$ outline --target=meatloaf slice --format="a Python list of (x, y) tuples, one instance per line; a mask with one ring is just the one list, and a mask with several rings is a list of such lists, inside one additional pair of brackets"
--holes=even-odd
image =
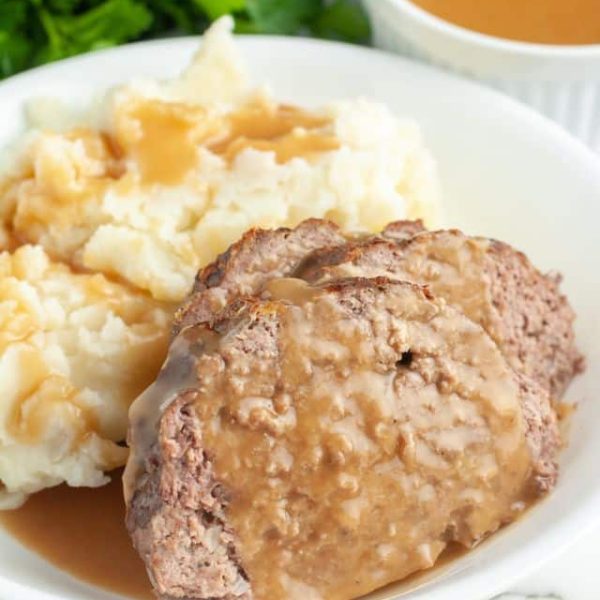
[(299, 275), (311, 281), (335, 280), (341, 277), (357, 276), (372, 277), (381, 275), (428, 285), (433, 293), (460, 307), (466, 315), (482, 325), (499, 346), (514, 367), (546, 387), (554, 397), (560, 397), (573, 377), (583, 369), (583, 360), (575, 345), (573, 326), (574, 314), (565, 296), (560, 293), (558, 277), (541, 274), (522, 253), (504, 243), (477, 237), (469, 237), (456, 230), (421, 233), (399, 243), (378, 239), (349, 243), (331, 250), (323, 249), (310, 261)]
[(214, 262), (203, 269), (198, 274), (190, 297), (176, 313), (173, 328), (175, 334), (184, 327), (190, 324), (207, 321), (224, 308), (228, 301), (238, 296), (255, 294), (261, 289), (265, 282), (274, 277), (288, 276), (296, 270), (306, 256), (316, 249), (343, 244), (347, 240), (337, 226), (330, 221), (318, 219), (307, 219), (293, 229), (285, 228), (270, 230), (256, 228), (248, 230), (245, 234)]
[(342, 253), (348, 240), (386, 239), (399, 241), (408, 239), (417, 233), (425, 231), (422, 221), (399, 221), (390, 223), (379, 236), (359, 234), (343, 235), (337, 226), (330, 221), (319, 219), (309, 219), (302, 222), (294, 229), (284, 228), (269, 230), (256, 228), (250, 230), (215, 261), (198, 273), (191, 295), (176, 314), (174, 322), (174, 334), (189, 324), (207, 321), (214, 317), (232, 298), (258, 293), (267, 281), (275, 277), (292, 276), (307, 260), (311, 260), (312, 269), (317, 267), (321, 250), (327, 262), (331, 259), (330, 252), (337, 247)]
[(556, 473), (555, 459), (559, 438), (547, 391), (514, 371), (485, 330), (419, 285), (382, 278), (353, 278), (313, 287), (299, 280), (276, 279), (267, 284), (262, 298), (243, 298), (229, 304), (217, 320), (185, 328), (174, 342), (158, 381), (132, 406), (130, 433), (131, 454), (125, 475), (128, 528), (160, 598), (347, 600), (432, 565), (450, 540), (469, 547), (518, 515), (525, 505), (553, 484)]

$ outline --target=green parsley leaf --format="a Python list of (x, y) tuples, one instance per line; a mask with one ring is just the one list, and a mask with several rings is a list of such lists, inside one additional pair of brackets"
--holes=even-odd
[(142, 38), (202, 32), (214, 20), (225, 14), (233, 14), (236, 24), (236, 31), (245, 33), (301, 34), (312, 33), (318, 36), (364, 43), (369, 39), (369, 23), (356, 0), (0, 0), (0, 79), (31, 66), (56, 60), (91, 50), (115, 45)]
[(259, 33), (286, 34), (294, 34), (298, 32), (318, 15), (322, 7), (322, 0), (246, 0), (248, 16), (248, 31), (253, 31)]
[(22, 0), (5, 0), (0, 3), (0, 30), (18, 33), (21, 28), (24, 27), (27, 17), (27, 2), (23, 2)]
[(197, 5), (204, 11), (211, 20), (216, 19), (223, 15), (244, 10), (246, 4), (246, 0), (194, 0)]
[(45, 4), (48, 10), (52, 11), (53, 13), (64, 14), (70, 14), (82, 8), (82, 0), (46, 0)]
[(25, 31), (28, 15), (28, 4), (20, 0), (4, 0), (0, 5), (0, 77), (6, 77), (24, 69), (27, 65), (33, 51), (32, 43), (27, 38)]
[(27, 67), (33, 50), (32, 45), (23, 38), (14, 38), (11, 34), (4, 31), (0, 31), (0, 77), (4, 78), (19, 72)]
[(134, 39), (147, 29), (152, 21), (152, 15), (145, 5), (137, 0), (108, 0), (103, 3), (80, 14), (74, 15), (53, 15), (43, 7), (39, 9), (40, 19), (48, 39), (47, 43), (38, 52), (34, 60), (39, 64), (63, 58), (87, 51), (116, 45)]
[(203, 10), (199, 7), (195, 1), (191, 0), (175, 2), (172, 0), (146, 0), (146, 4), (153, 15), (153, 20), (151, 28), (144, 32), (144, 36), (151, 35), (151, 36), (180, 33), (192, 34), (202, 30), (208, 25), (208, 20)]
[(352, 0), (335, 0), (332, 4), (326, 7), (315, 21), (312, 28), (313, 33), (321, 37), (349, 41), (357, 43), (365, 43), (369, 41), (371, 32), (368, 20), (360, 5), (356, 2)]

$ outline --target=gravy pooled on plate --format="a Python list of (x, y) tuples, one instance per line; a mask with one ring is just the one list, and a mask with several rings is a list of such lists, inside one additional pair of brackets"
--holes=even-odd
[(136, 600), (150, 600), (154, 598), (143, 564), (133, 549), (123, 524), (125, 511), (121, 482), (120, 471), (112, 471), (110, 483), (99, 488), (73, 488), (64, 484), (32, 495), (22, 507), (11, 511), (0, 511), (0, 524), (25, 546), (55, 566), (81, 580)]

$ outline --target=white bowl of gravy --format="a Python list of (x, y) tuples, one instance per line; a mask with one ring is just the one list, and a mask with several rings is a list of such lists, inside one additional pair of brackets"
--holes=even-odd
[(530, 105), (560, 123), (587, 144), (600, 152), (600, 11), (597, 0), (485, 0), (363, 0), (371, 16), (375, 44), (379, 47), (435, 64), (482, 81)]

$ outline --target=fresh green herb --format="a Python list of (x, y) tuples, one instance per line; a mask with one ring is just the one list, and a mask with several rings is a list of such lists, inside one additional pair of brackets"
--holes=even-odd
[(152, 21), (152, 15), (146, 6), (135, 0), (108, 0), (80, 14), (56, 14), (44, 6), (41, 0), (37, 0), (39, 18), (47, 38), (46, 43), (38, 49), (34, 57), (35, 64), (40, 64), (56, 60), (88, 51), (116, 45), (138, 37), (149, 28)]
[(315, 35), (326, 38), (343, 40), (358, 43), (366, 43), (370, 36), (370, 29), (369, 24), (361, 8), (355, 3), (349, 0), (336, 0), (331, 4), (324, 8), (314, 22), (312, 30)]
[(246, 0), (248, 30), (261, 33), (293, 34), (300, 31), (302, 27), (311, 22), (318, 16), (323, 7), (320, 0), (296, 0), (292, 2), (288, 0)]
[(25, 35), (28, 23), (28, 6), (20, 0), (7, 0), (0, 3), (0, 77), (6, 77), (25, 68), (30, 62), (34, 47), (32, 42)]
[(370, 33), (368, 21), (357, 0), (0, 0), (0, 79), (30, 67), (93, 50), (145, 38), (183, 33), (200, 33), (214, 20), (225, 14), (232, 14), (236, 22), (236, 31), (241, 33), (306, 34), (358, 43), (368, 43)]
[(246, 4), (246, 0), (195, 0), (195, 4), (204, 12), (205, 12), (209, 19), (216, 19), (223, 15), (245, 10)]

